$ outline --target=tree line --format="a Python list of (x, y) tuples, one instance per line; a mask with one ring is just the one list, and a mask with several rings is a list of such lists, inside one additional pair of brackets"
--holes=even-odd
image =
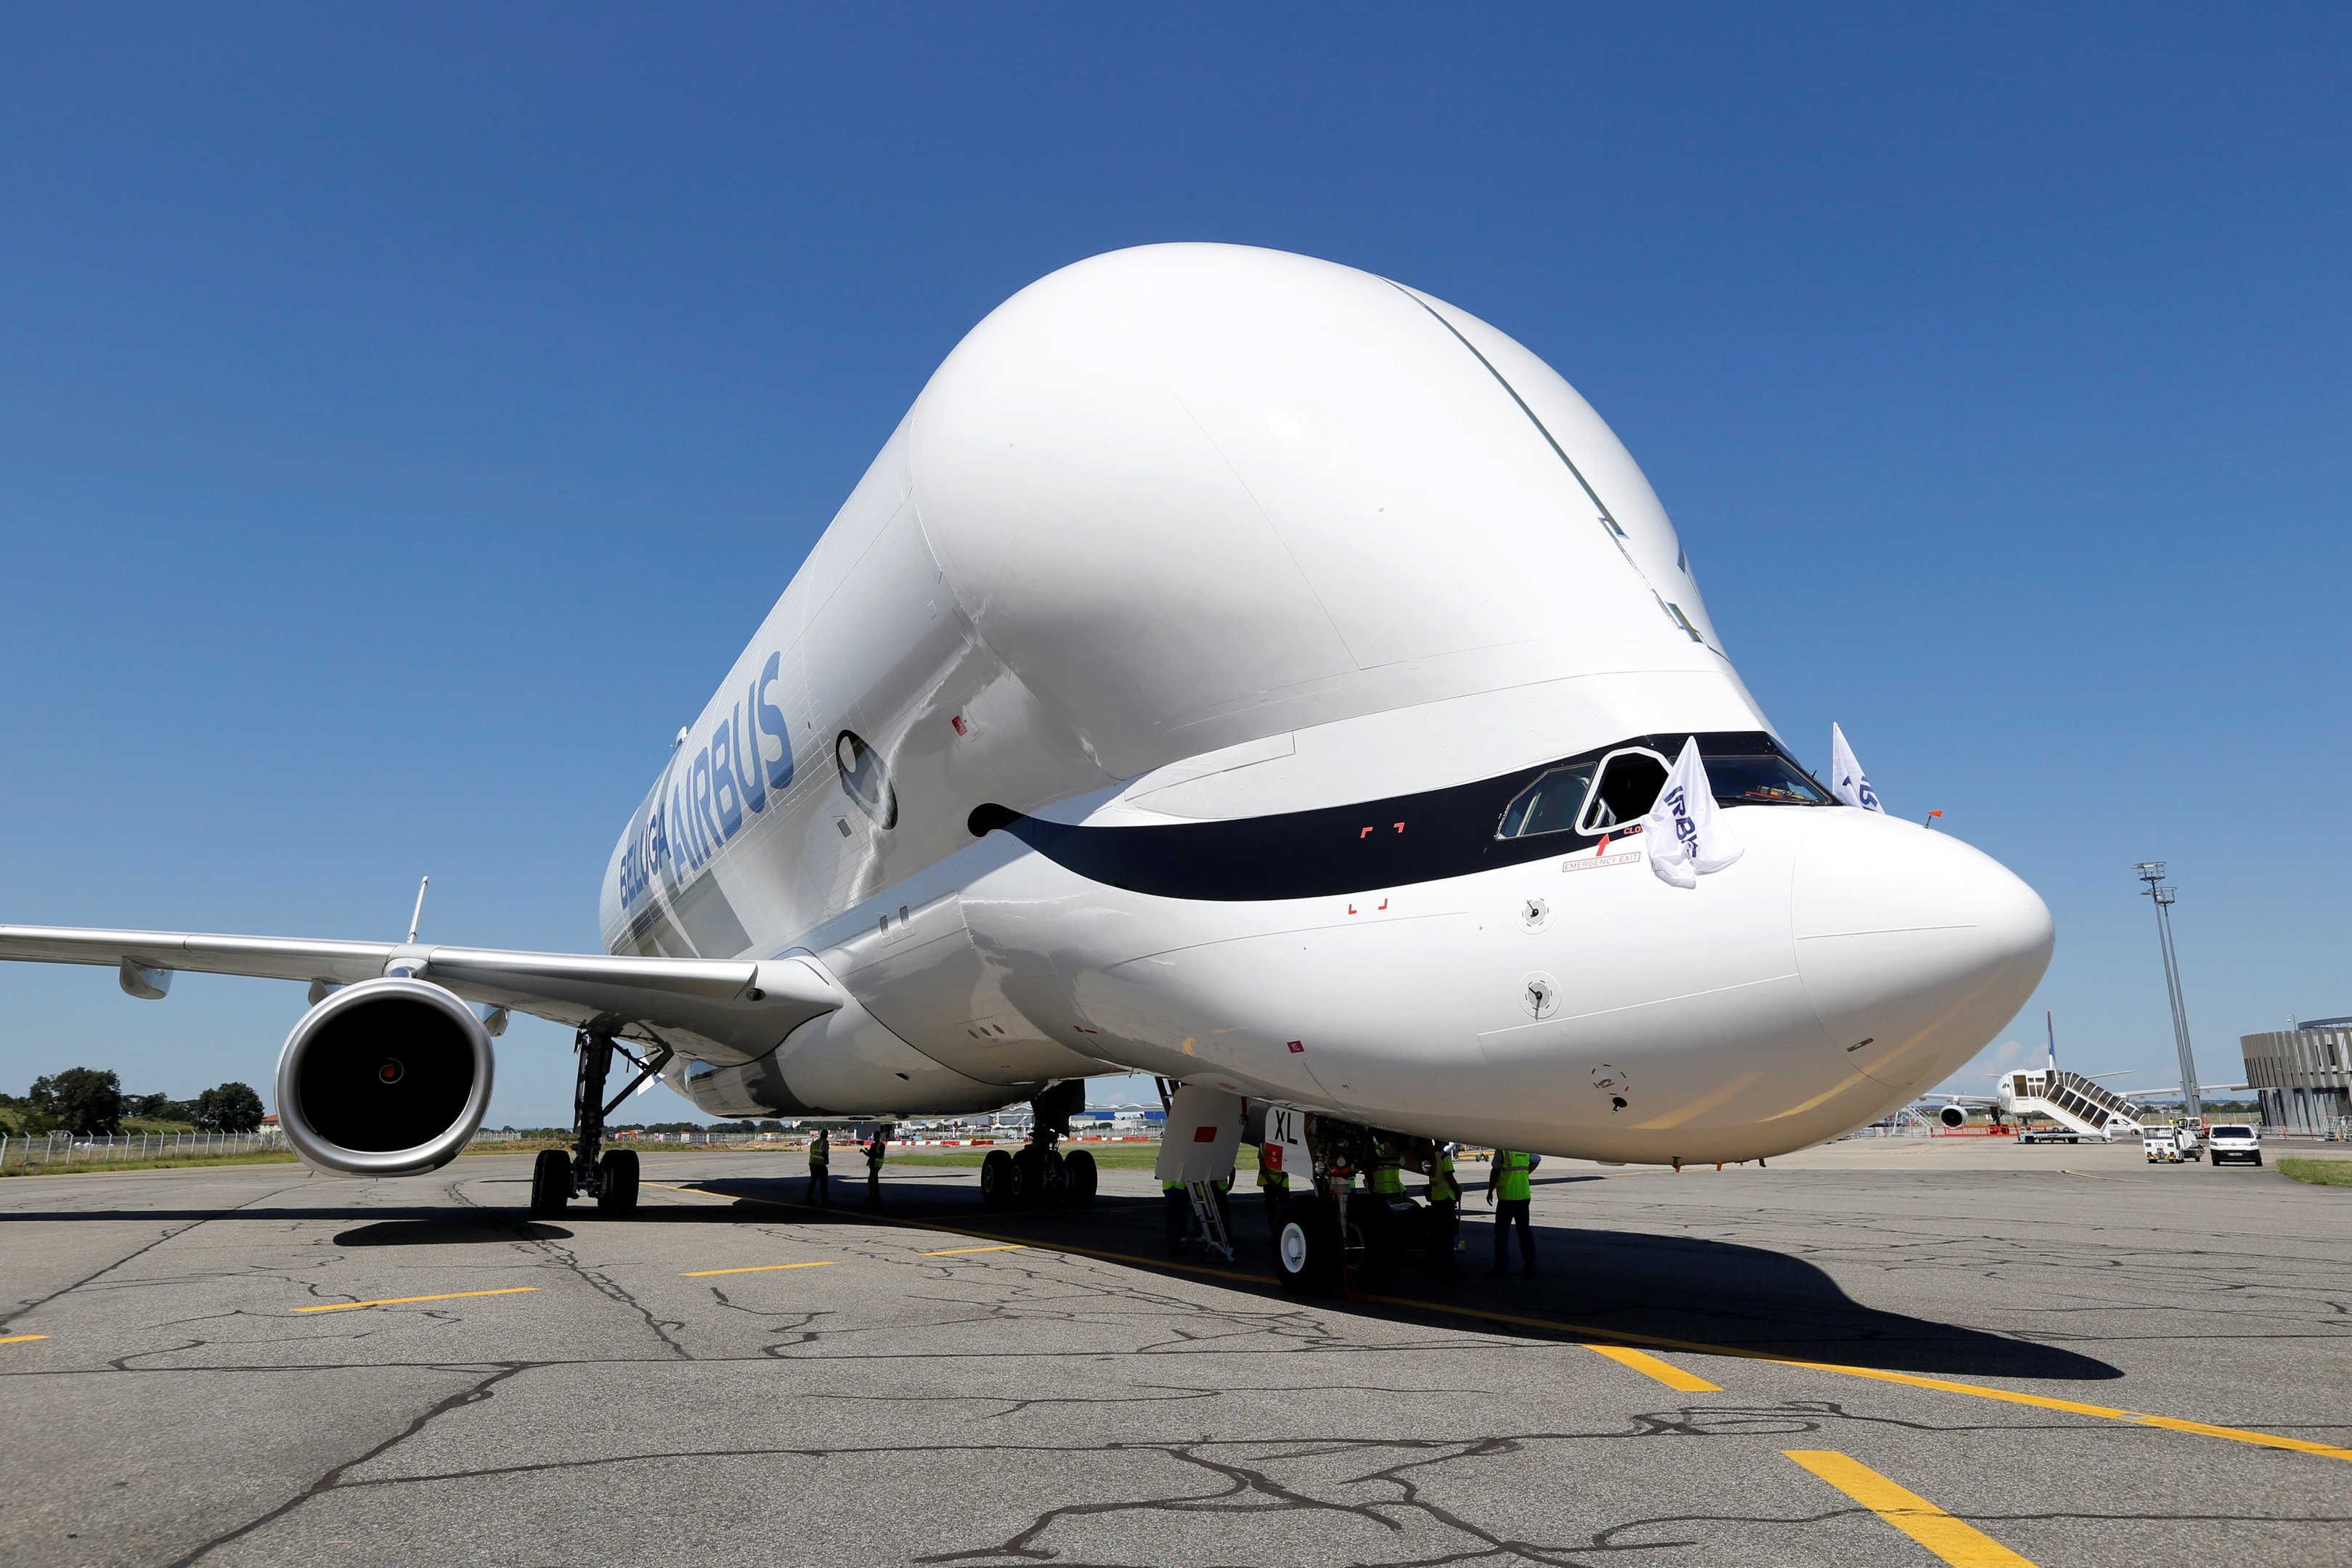
[(250, 1085), (234, 1081), (205, 1090), (191, 1100), (177, 1100), (163, 1094), (124, 1094), (116, 1071), (77, 1067), (35, 1080), (26, 1096), (0, 1095), (0, 1109), (10, 1113), (20, 1132), (29, 1135), (59, 1130), (80, 1135), (112, 1135), (126, 1119), (186, 1122), (206, 1132), (246, 1133), (259, 1129), (266, 1111), (261, 1098)]

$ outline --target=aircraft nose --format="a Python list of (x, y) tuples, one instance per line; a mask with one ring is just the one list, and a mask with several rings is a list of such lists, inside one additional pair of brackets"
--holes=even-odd
[(1893, 1088), (1922, 1091), (1966, 1061), (2015, 1016), (2049, 966), (2054, 933), (2048, 908), (2032, 889), (1990, 857), (1949, 836), (1860, 810), (1839, 810), (1818, 824), (1800, 853), (1792, 887), (1792, 920), (1798, 965), (1808, 998), (1832, 1042), (1856, 1068)]

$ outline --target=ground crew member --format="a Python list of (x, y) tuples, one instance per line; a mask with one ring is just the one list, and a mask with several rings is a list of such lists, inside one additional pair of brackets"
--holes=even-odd
[(1401, 1151), (1393, 1141), (1384, 1138), (1377, 1142), (1366, 1189), (1372, 1197), (1386, 1200), (1404, 1197)]
[(1190, 1197), (1185, 1183), (1176, 1178), (1162, 1181), (1166, 1249), (1169, 1257), (1181, 1256), (1191, 1218)]
[(1436, 1144), (1429, 1164), (1426, 1200), (1431, 1212), (1430, 1228), (1432, 1260), (1434, 1272), (1449, 1276), (1458, 1271), (1455, 1257), (1460, 1189), (1456, 1176), (1454, 1146), (1449, 1143)]
[[(1267, 1151), (1261, 1147), (1256, 1179), (1264, 1201), (1271, 1236), (1278, 1242), (1283, 1224), (1282, 1210), (1289, 1186), (1288, 1172), (1268, 1166)], [(1279, 1145), (1276, 1145), (1276, 1157), (1279, 1158)]]
[(886, 1130), (878, 1128), (864, 1149), (867, 1169), (866, 1207), (878, 1207), (880, 1202), (879, 1177), (886, 1159), (887, 1138)]
[(1531, 1190), (1529, 1179), (1535, 1157), (1525, 1152), (1496, 1149), (1491, 1164), (1487, 1200), (1496, 1207), (1494, 1222), (1494, 1263), (1486, 1277), (1498, 1278), (1507, 1274), (1507, 1253), (1510, 1227), (1517, 1225), (1525, 1275), (1533, 1276), (1536, 1272), (1530, 1216)]
[(829, 1178), (829, 1141), (827, 1129), (819, 1128), (808, 1149), (808, 1176), (805, 1201), (814, 1206), (830, 1207)]

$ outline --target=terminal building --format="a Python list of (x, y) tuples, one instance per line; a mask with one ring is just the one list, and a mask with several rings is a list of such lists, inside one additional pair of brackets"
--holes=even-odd
[(2322, 1134), (2339, 1129), (2352, 1113), (2352, 1016), (2305, 1021), (2294, 1029), (2243, 1036), (2241, 1040), (2247, 1082), (2260, 1093), (2263, 1123), (2293, 1132)]

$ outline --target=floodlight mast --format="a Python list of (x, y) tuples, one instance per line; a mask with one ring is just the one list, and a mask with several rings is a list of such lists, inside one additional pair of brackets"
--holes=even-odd
[(2145, 895), (2152, 898), (2155, 907), (2179, 1068), (2183, 1115), (2195, 1119), (2202, 1116), (2201, 1099), (2178, 969), (2177, 954), (2169, 924), (2169, 910), (2178, 894), (2173, 886), (2162, 885), (2166, 862), (2138, 862), (2133, 870), (2147, 885)]

